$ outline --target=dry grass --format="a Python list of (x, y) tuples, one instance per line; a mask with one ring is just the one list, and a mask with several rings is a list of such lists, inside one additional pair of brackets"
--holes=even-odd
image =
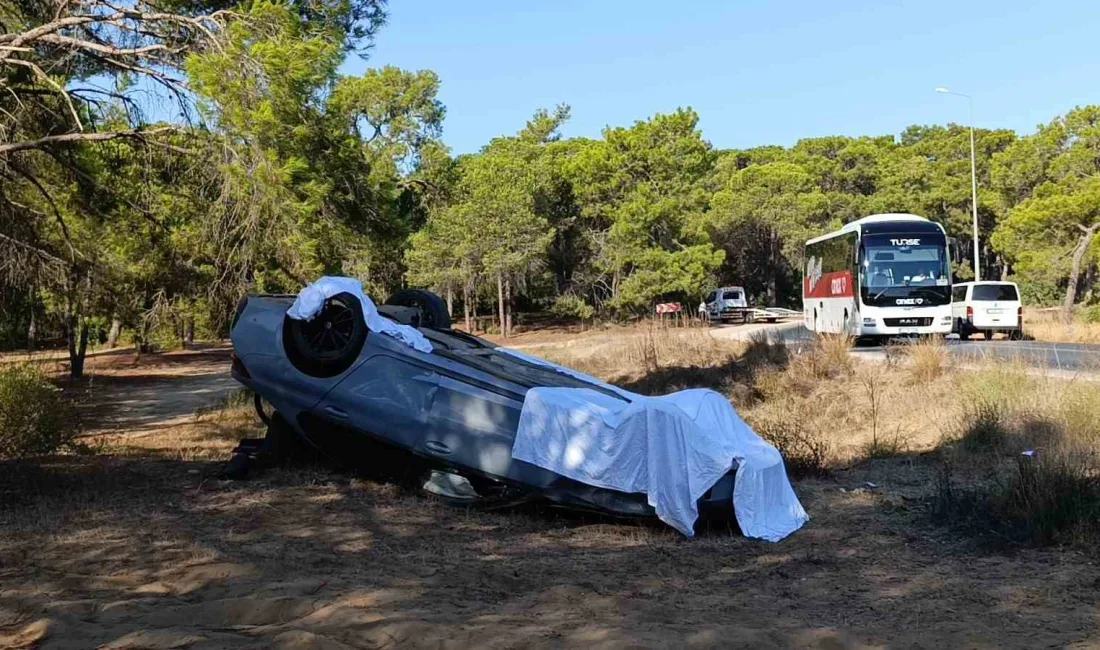
[(1061, 311), (1048, 311), (1038, 312), (1025, 310), (1024, 317), (1024, 332), (1027, 337), (1039, 341), (1073, 343), (1100, 344), (1100, 323), (1088, 323), (1078, 318), (1069, 323), (1065, 322)]
[(744, 354), (751, 344), (717, 339), (703, 328), (670, 328), (651, 323), (624, 335), (607, 338), (597, 337), (586, 340), (586, 345), (539, 349), (532, 352), (551, 361), (616, 383), (645, 394), (656, 394), (697, 386), (720, 387), (736, 370), (729, 365)]
[(158, 428), (153, 432), (147, 431), (109, 433), (95, 437), (101, 453), (124, 458), (136, 458), (153, 456), (178, 461), (225, 461), (241, 438), (264, 437), (264, 427), (257, 417), (251, 399), (251, 393), (243, 389), (234, 392), (211, 406), (197, 411), (193, 416)]
[(935, 514), (943, 521), (1015, 543), (1095, 543), (1100, 537), (1100, 458), (1097, 453), (1100, 436), (1100, 386), (1092, 382), (1071, 382), (1025, 374), (1019, 369), (1007, 365), (972, 374), (968, 383), (959, 390), (962, 408), (955, 432), (947, 439), (945, 472), (939, 483), (934, 506)]
[[(794, 474), (819, 475), (831, 468), (846, 466), (867, 457), (885, 457), (933, 447), (947, 434), (935, 412), (913, 408), (921, 402), (942, 403), (953, 392), (953, 381), (913, 380), (912, 374), (923, 377), (933, 371), (887, 372), (882, 364), (860, 362), (851, 355), (852, 340), (842, 337), (823, 337), (799, 353), (760, 338), (744, 343), (717, 340), (705, 330), (681, 331), (653, 328), (636, 336), (623, 338), (612, 343), (599, 342), (589, 346), (538, 350), (541, 356), (644, 394), (661, 394), (692, 387), (714, 388), (727, 395), (745, 418), (764, 437), (780, 448)], [(934, 358), (942, 349), (916, 352)], [(948, 365), (943, 361), (939, 372), (946, 372)]]
[[(938, 511), (947, 521), (989, 524), (989, 513), (1033, 512), (1057, 542), (1088, 538), (1089, 527), (1045, 513), (1089, 513), (1094, 475), (1086, 453), (1100, 435), (1100, 398), (1089, 384), (1034, 377), (1013, 366), (990, 366), (974, 373), (946, 366), (934, 380), (918, 381), (915, 367), (847, 360), (828, 365), (830, 341), (800, 354), (759, 340), (742, 345), (654, 332), (651, 337), (617, 341), (588, 359), (579, 346), (569, 351), (573, 362), (610, 379), (622, 376), (664, 392), (690, 380), (726, 390), (753, 427), (782, 447), (791, 467), (815, 475), (818, 469), (844, 470), (797, 480), (796, 489), (813, 520), (779, 546), (753, 542), (722, 528), (687, 541), (666, 528), (537, 510), (486, 513), (452, 509), (397, 487), (317, 468), (273, 470), (248, 483), (221, 482), (216, 475), (235, 440), (259, 430), (240, 394), (177, 425), (111, 433), (99, 457), (60, 457), (36, 463), (0, 464), (0, 647), (356, 648), (361, 647), (890, 647), (1066, 647), (1095, 641), (1097, 563), (1077, 549), (1023, 549), (992, 556), (928, 521), (927, 509), (941, 457), (953, 469), (938, 481), (954, 499)], [(1019, 453), (1024, 444), (1039, 451), (1039, 465), (1026, 465)], [(140, 388), (150, 381), (140, 375), (129, 378)], [(1017, 540), (1015, 527), (996, 531)]]
[(949, 369), (951, 360), (944, 340), (938, 337), (930, 337), (908, 344), (906, 352), (910, 362), (910, 372), (915, 382), (930, 382), (939, 378)]

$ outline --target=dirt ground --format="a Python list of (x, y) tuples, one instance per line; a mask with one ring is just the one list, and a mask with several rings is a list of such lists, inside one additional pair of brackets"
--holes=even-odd
[(1093, 558), (1079, 551), (1020, 549), (991, 551), (930, 523), (920, 496), (935, 476), (920, 456), (873, 461), (794, 485), (813, 520), (779, 545), (747, 540), (726, 529), (687, 539), (661, 526), (588, 519), (540, 509), (485, 513), (456, 510), (397, 487), (317, 468), (275, 470), (249, 482), (222, 482), (215, 477), (237, 438), (257, 433), (254, 420), (243, 407), (191, 415), (229, 395), (227, 351), (217, 348), (134, 359), (125, 352), (95, 363), (88, 440), (99, 441), (99, 454), (0, 466), (0, 648), (548, 648), (569, 647), (918, 648), (1100, 647), (1100, 569)]

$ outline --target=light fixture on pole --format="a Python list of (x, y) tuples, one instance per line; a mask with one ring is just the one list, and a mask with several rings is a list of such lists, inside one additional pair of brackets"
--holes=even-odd
[(938, 93), (952, 95), (967, 98), (969, 110), (968, 116), (970, 135), (972, 186), (973, 245), (974, 251), (974, 281), (980, 281), (979, 236), (977, 206), (978, 206), (976, 176), (976, 161), (973, 119), (973, 101), (970, 95), (955, 92), (943, 87), (938, 87), (934, 90)]

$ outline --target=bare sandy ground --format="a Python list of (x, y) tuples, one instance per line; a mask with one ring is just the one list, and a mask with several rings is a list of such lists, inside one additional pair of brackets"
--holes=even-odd
[(455, 510), (397, 487), (316, 468), (273, 471), (245, 484), (219, 481), (215, 474), (237, 438), (257, 431), (246, 409), (194, 417), (181, 411), (225, 393), (219, 381), (228, 374), (225, 354), (216, 350), (100, 366), (97, 374), (99, 432), (106, 444), (99, 455), (0, 465), (0, 648), (273, 648), (296, 649), (391, 648), (787, 648), (987, 648), (1094, 647), (1099, 645), (1100, 572), (1093, 558), (1078, 551), (1018, 549), (992, 552), (929, 523), (921, 496), (932, 477), (919, 457), (869, 462), (825, 479), (800, 480), (795, 485), (813, 521), (779, 545), (750, 541), (729, 530), (713, 530), (690, 541), (660, 526), (607, 521), (536, 510), (484, 513)]

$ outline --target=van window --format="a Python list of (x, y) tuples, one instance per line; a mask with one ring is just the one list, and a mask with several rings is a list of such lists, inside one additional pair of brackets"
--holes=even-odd
[(723, 292), (723, 299), (735, 300), (740, 298), (740, 291), (734, 290), (728, 290)]
[(974, 286), (972, 297), (973, 301), (1014, 301), (1018, 300), (1018, 294), (1015, 286), (1010, 284), (979, 284)]
[(960, 286), (954, 286), (952, 290), (952, 302), (965, 302), (967, 290), (968, 286), (964, 285)]

